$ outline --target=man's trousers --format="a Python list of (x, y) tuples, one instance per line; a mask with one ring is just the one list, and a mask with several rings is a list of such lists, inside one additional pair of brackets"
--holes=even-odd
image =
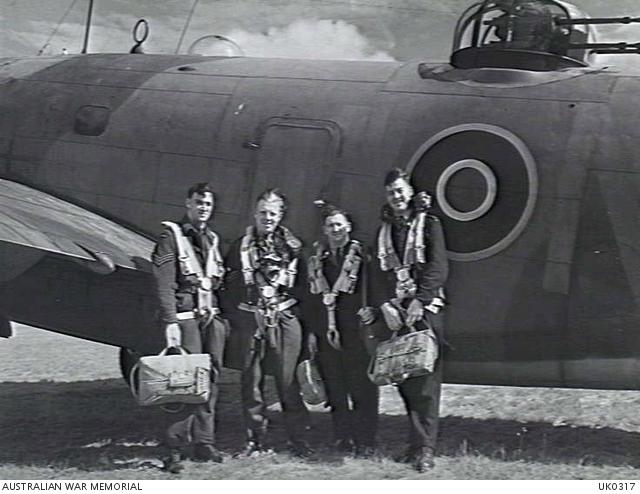
[[(426, 447), (435, 452), (439, 423), (439, 409), (443, 371), (442, 340), (439, 346), (440, 353), (433, 372), (429, 375), (410, 378), (398, 386), (399, 391), (405, 405), (409, 423), (409, 444), (414, 447)], [(426, 316), (437, 334), (442, 335), (444, 316), (442, 312), (436, 315), (430, 313)]]
[(328, 402), (331, 408), (335, 440), (353, 440), (357, 445), (374, 447), (378, 423), (378, 403), (379, 389), (368, 379), (367, 370), (370, 357), (360, 339), (357, 327), (353, 329), (353, 334), (341, 335), (342, 350), (335, 350), (326, 340), (326, 334), (318, 335), (318, 355), (322, 375), (325, 381), (328, 397)]
[(215, 316), (210, 324), (206, 325), (195, 319), (180, 322), (182, 347), (190, 353), (207, 353), (211, 356), (212, 372), (212, 379), (211, 396), (207, 403), (196, 405), (185, 405), (184, 409), (176, 414), (176, 421), (168, 427), (166, 434), (166, 442), (169, 447), (176, 447), (185, 446), (191, 443), (200, 444), (215, 444), (215, 425), (216, 420), (215, 411), (218, 395), (218, 385), (217, 380), (222, 368), (222, 362), (227, 330), (227, 325), (221, 317)]
[(295, 442), (303, 439), (308, 412), (302, 400), (295, 372), (302, 349), (302, 329), (298, 318), (289, 310), (284, 310), (278, 314), (279, 336), (274, 342), (265, 335), (254, 334), (248, 349), (242, 373), (242, 395), (245, 419), (249, 440), (261, 441), (265, 432), (266, 418), (265, 414), (267, 406), (264, 396), (265, 368), (266, 361), (270, 359), (270, 369), (274, 374), (278, 396), (282, 408), (287, 434), (290, 441)]

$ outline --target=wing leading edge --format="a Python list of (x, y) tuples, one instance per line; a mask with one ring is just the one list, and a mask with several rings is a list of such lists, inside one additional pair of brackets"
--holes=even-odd
[[(24, 251), (21, 246), (41, 254), (52, 253), (84, 262), (89, 269), (107, 275), (118, 267), (133, 270), (150, 271), (150, 258), (153, 247), (153, 241), (125, 227), (92, 212), (43, 192), (16, 182), (0, 179), (0, 250), (7, 252)], [(0, 265), (9, 268), (16, 260), (0, 255)]]

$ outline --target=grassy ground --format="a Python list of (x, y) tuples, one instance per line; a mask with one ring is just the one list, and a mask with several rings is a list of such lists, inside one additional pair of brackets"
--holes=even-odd
[[(640, 479), (640, 418), (636, 408), (640, 403), (640, 392), (573, 390), (446, 385), (443, 394), (441, 431), (436, 470), (420, 476), (407, 467), (392, 460), (404, 447), (406, 428), (402, 405), (393, 387), (382, 388), (380, 431), (380, 458), (373, 460), (345, 459), (331, 452), (331, 416), (321, 407), (312, 407), (310, 441), (317, 451), (317, 457), (308, 461), (294, 459), (286, 451), (279, 414), (273, 410), (274, 427), (269, 435), (277, 453), (249, 459), (231, 459), (232, 455), (243, 443), (243, 425), (239, 411), (238, 372), (228, 370), (223, 377), (220, 400), (219, 447), (229, 456), (223, 465), (188, 463), (180, 478), (195, 479), (402, 479), (421, 478), (454, 479)], [(18, 327), (18, 337), (0, 341), (0, 479), (161, 479), (173, 477), (160, 470), (158, 439), (170, 417), (160, 411), (136, 407), (119, 374), (115, 349), (26, 328)]]

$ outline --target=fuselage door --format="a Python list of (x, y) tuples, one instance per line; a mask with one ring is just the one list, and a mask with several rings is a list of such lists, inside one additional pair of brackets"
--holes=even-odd
[(253, 204), (257, 196), (267, 189), (277, 187), (286, 195), (290, 205), (285, 221), (307, 244), (311, 242), (310, 234), (315, 232), (307, 226), (318, 215), (314, 208), (313, 201), (322, 195), (331, 175), (331, 164), (340, 153), (341, 141), (340, 127), (332, 121), (281, 117), (272, 117), (261, 124), (256, 131), (256, 138), (246, 144), (256, 148), (253, 183), (251, 196)]

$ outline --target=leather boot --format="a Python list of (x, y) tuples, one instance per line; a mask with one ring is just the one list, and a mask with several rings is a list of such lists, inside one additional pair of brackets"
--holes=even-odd
[(196, 444), (194, 450), (194, 458), (196, 461), (222, 463), (223, 461), (223, 457), (222, 453), (218, 450), (211, 444)]
[(413, 465), (414, 469), (421, 473), (427, 472), (435, 467), (434, 458), (434, 454), (432, 449), (427, 447), (421, 447), (418, 451), (413, 461)]
[(163, 459), (163, 469), (168, 472), (174, 474), (178, 474), (184, 469), (184, 465), (182, 463), (182, 459), (183, 459), (181, 451), (178, 449), (171, 449), (168, 456)]

